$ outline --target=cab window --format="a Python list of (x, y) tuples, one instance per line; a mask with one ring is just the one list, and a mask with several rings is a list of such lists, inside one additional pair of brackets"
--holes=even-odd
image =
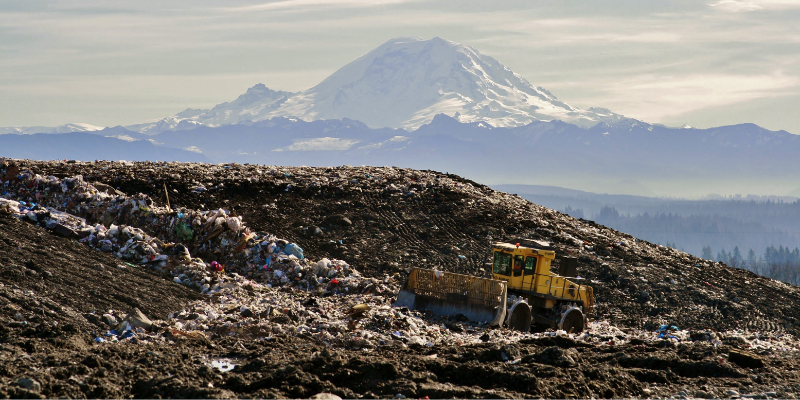
[(514, 256), (513, 272), (513, 276), (517, 277), (522, 275), (523, 266), (524, 262), (524, 256), (520, 255), (519, 255)]
[(493, 271), (495, 274), (508, 276), (510, 273), (512, 257), (511, 254), (500, 252), (495, 252), (494, 254)]
[(531, 256), (526, 258), (525, 267), (525, 275), (532, 275), (535, 273), (537, 264), (538, 258), (534, 256)]

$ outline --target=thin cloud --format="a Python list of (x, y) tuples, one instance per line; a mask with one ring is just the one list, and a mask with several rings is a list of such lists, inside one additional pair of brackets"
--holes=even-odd
[(282, 10), (307, 9), (313, 7), (338, 8), (358, 8), (377, 7), (389, 5), (416, 2), (420, 0), (285, 0), (281, 1), (271, 2), (247, 6), (229, 8), (229, 10), (238, 11), (259, 11)]
[(771, 9), (777, 9), (800, 8), (800, 3), (796, 0), (721, 0), (709, 5), (720, 10), (730, 12), (750, 12)]
[(606, 105), (610, 108), (627, 116), (651, 122), (659, 122), (664, 118), (700, 110), (763, 98), (778, 96), (798, 91), (798, 78), (780, 73), (760, 75), (700, 74), (673, 77), (655, 76), (640, 76), (622, 82), (607, 90)]
[(617, 17), (552, 18), (538, 19), (532, 19), (521, 16), (512, 16), (499, 21), (484, 22), (481, 30), (485, 31), (489, 30), (497, 32), (512, 32), (520, 35), (520, 44), (529, 46), (531, 38), (535, 38), (537, 46), (559, 46), (575, 44), (598, 43), (677, 43), (686, 39), (686, 30), (674, 28), (686, 23), (674, 18), (654, 17), (644, 17), (637, 19), (624, 19)]

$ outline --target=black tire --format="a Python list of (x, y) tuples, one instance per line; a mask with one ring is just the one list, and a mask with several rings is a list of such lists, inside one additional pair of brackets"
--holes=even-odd
[(567, 314), (563, 316), (561, 325), (561, 329), (569, 333), (577, 334), (582, 332), (584, 328), (584, 324), (585, 320), (584, 315), (579, 309), (573, 308), (567, 312)]
[(509, 328), (515, 330), (525, 332), (529, 332), (531, 327), (532, 320), (532, 316), (530, 306), (524, 303), (521, 303), (514, 307), (511, 315), (509, 319)]

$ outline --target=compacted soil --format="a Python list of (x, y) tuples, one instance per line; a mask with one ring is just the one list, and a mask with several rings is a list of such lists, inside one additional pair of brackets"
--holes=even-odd
[[(0, 397), (150, 397), (309, 397), (325, 392), (345, 398), (378, 397), (422, 398), (479, 397), (609, 398), (616, 397), (795, 397), (800, 395), (799, 365), (800, 295), (798, 288), (640, 240), (589, 221), (576, 219), (460, 177), (436, 172), (383, 167), (344, 167), (328, 168), (162, 163), (7, 161), (0, 170), (0, 184), (10, 188), (17, 172), (64, 178), (80, 175), (86, 182), (108, 185), (127, 195), (142, 193), (175, 209), (210, 210), (222, 208), (241, 218), (254, 231), (266, 232), (300, 245), (309, 259), (343, 259), (364, 276), (400, 282), (410, 269), (419, 266), (488, 277), (491, 242), (525, 237), (553, 242), (558, 254), (579, 257), (579, 274), (594, 287), (597, 306), (589, 324), (608, 328), (590, 339), (550, 332), (521, 335), (502, 329), (482, 329), (480, 339), (460, 345), (446, 340), (424, 344), (404, 340), (382, 341), (376, 346), (339, 345), (295, 329), (277, 328), (257, 339), (221, 335), (178, 335), (158, 322), (137, 340), (98, 341), (111, 326), (106, 315), (132, 314), (137, 309), (154, 321), (164, 321), (191, 305), (222, 300), (176, 282), (174, 276), (116, 258), (0, 210), (0, 392)], [(309, 294), (288, 286), (263, 290), (293, 297), (310, 307)], [(456, 330), (459, 321), (430, 319), (427, 325)], [(192, 256), (214, 260), (213, 248)], [(18, 192), (7, 190), (3, 197), (24, 200)], [(369, 331), (371, 325), (352, 324), (352, 331)], [(388, 305), (392, 293), (383, 293)]]

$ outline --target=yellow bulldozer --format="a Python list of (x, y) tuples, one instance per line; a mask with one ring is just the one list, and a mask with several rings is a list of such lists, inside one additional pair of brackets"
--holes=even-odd
[(560, 258), (557, 273), (550, 271), (555, 255), (554, 249), (546, 242), (518, 239), (515, 243), (497, 242), (493, 244), (492, 279), (421, 268), (412, 270), (400, 291), (394, 306), (420, 310), (429, 310), (435, 314), (444, 316), (463, 314), (472, 321), (485, 322), (492, 326), (503, 326), (521, 331), (529, 331), (533, 326), (562, 329), (570, 333), (578, 333), (583, 330), (595, 303), (592, 287), (579, 283), (582, 279), (576, 276), (577, 260), (573, 258)]

